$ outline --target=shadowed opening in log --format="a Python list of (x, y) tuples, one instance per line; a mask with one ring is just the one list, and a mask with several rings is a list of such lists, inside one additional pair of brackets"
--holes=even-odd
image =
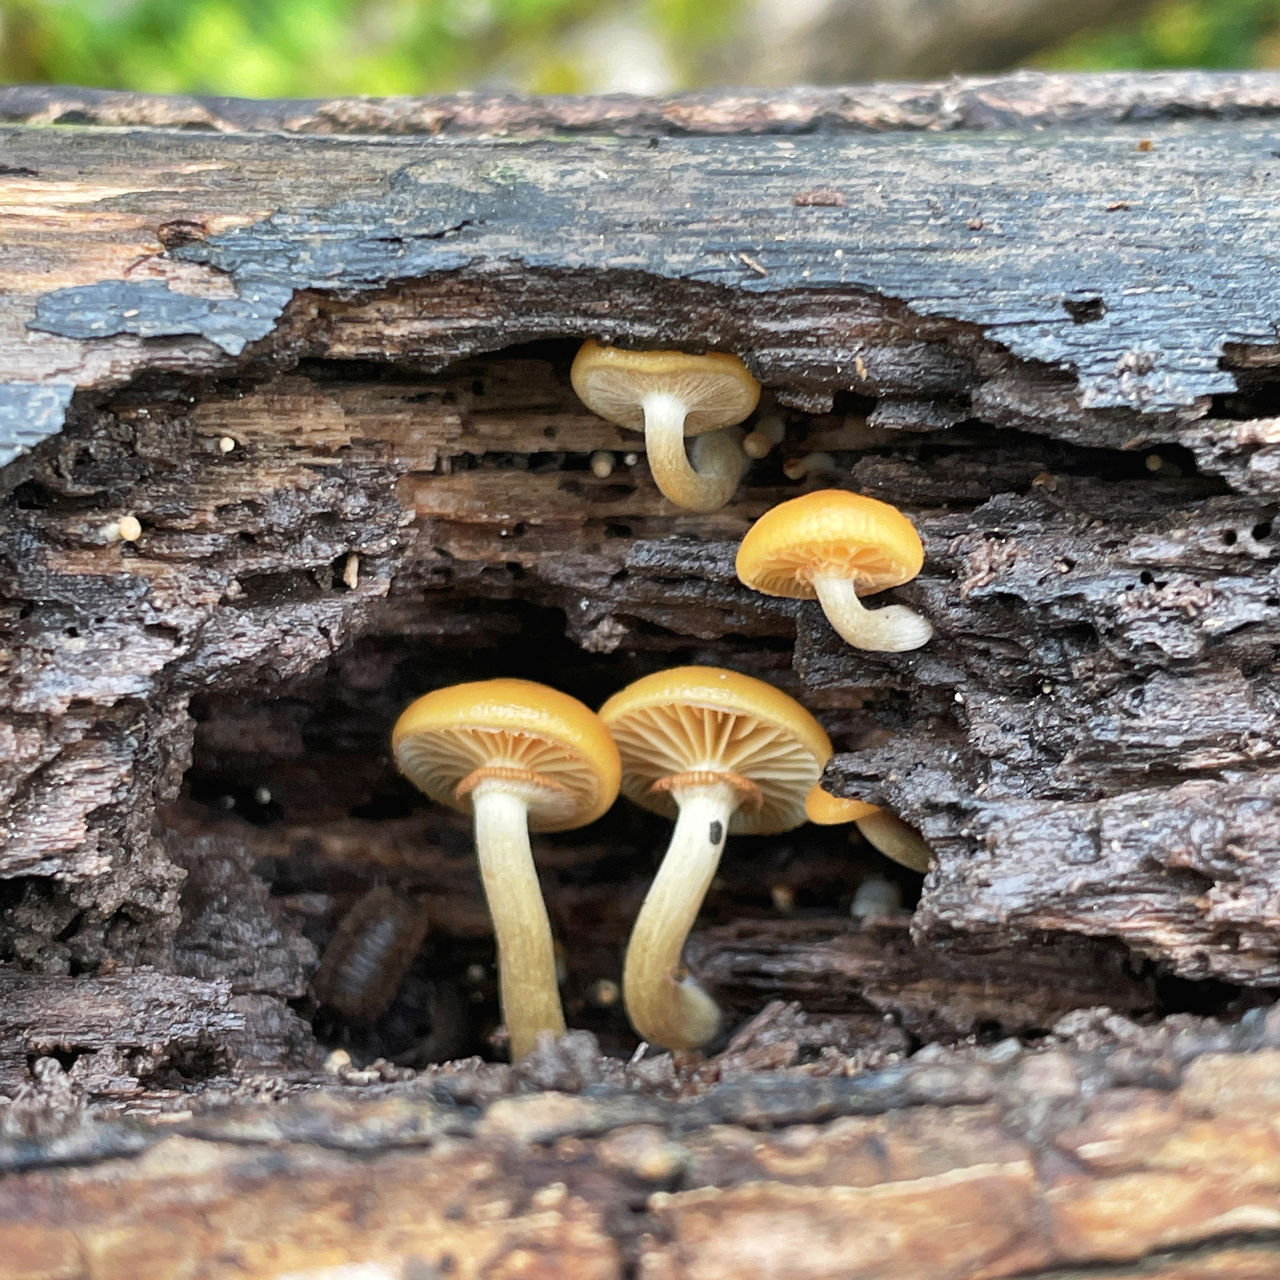
[[(195, 701), (195, 751), (183, 798), (170, 818), (181, 831), (231, 839), (250, 852), (256, 872), (272, 885), (271, 911), (322, 952), (346, 913), (373, 884), (419, 899), (432, 923), (429, 937), (392, 1005), (368, 1024), (318, 1011), (314, 1025), (324, 1041), (364, 1058), (494, 1052), (488, 1038), (497, 1020), (493, 946), (465, 817), (428, 803), (396, 770), (389, 751), (390, 729), (403, 706), (424, 689), (500, 673), (552, 683), (593, 706), (639, 675), (670, 665), (711, 659), (714, 646), (677, 647), (670, 633), (661, 652), (587, 654), (566, 639), (563, 611), (520, 602), (465, 599), (436, 604), (433, 623), (471, 642), (445, 643), (380, 634), (359, 639), (296, 690), (256, 705), (230, 694)], [(635, 913), (669, 835), (669, 823), (621, 803), (589, 829), (534, 838), (548, 906), (561, 947), (563, 998), (572, 1025), (595, 1031), (607, 1051), (627, 1055), (635, 1048), (617, 994), (623, 948)], [(781, 837), (733, 840), (702, 918), (708, 927), (737, 920), (843, 919), (854, 932), (850, 909), (861, 882), (877, 878), (909, 909), (919, 895), (919, 877), (889, 862), (844, 830), (806, 828)], [(432, 1010), (459, 1021), (456, 1029), (432, 1026)], [(735, 1012), (754, 1013), (757, 1001), (749, 993)], [(294, 1004), (310, 1017), (314, 1003), (304, 996)], [(864, 1018), (872, 1010), (853, 999)]]
[[(838, 749), (832, 776), (920, 827), (938, 857), (927, 883), (840, 830), (805, 827), (781, 837), (732, 839), (686, 957), (727, 1010), (731, 1053), (754, 1070), (806, 1063), (834, 1071), (892, 1061), (925, 1045), (1045, 1035), (1073, 1010), (1101, 1006), (1148, 1021), (1182, 1010), (1232, 1016), (1280, 986), (1264, 945), (1226, 920), (1250, 869), (1222, 851), (1256, 836), (1227, 824), (1202, 860), (1180, 829), (1161, 827), (1161, 794), (1219, 785), (1276, 757), (1264, 680), (1277, 651), (1272, 574), (1276, 506), (1236, 492), (1174, 439), (1101, 449), (1045, 433), (1032, 414), (994, 426), (960, 384), (927, 398), (835, 392), (830, 413), (806, 413), (765, 398), (786, 434), (750, 471), (733, 503), (706, 517), (676, 510), (653, 487), (640, 440), (583, 410), (567, 384), (575, 340), (532, 343), (432, 373), (373, 360), (304, 360), (290, 370), (197, 387), (140, 382), (48, 446), (6, 507), (25, 560), (10, 554), (10, 640), (42, 647), (44, 683), (18, 703), (20, 729), (87, 663), (98, 674), (62, 714), (53, 770), (116, 779), (91, 813), (92, 845), (63, 830), (1, 882), (0, 955), (25, 970), (92, 975), (143, 965), (226, 988), (244, 1029), (199, 1035), (141, 1080), (144, 1087), (249, 1069), (315, 1070), (319, 1047), (418, 1063), (474, 1053), (500, 1056), (492, 943), (465, 819), (432, 807), (396, 773), (387, 747), (392, 723), (409, 700), (433, 687), (501, 674), (545, 681), (595, 705), (639, 675), (681, 662), (725, 665), (777, 683), (820, 717)], [(811, 605), (757, 596), (735, 581), (733, 551), (754, 518), (785, 497), (837, 484), (898, 504), (919, 526), (929, 555), (921, 578), (891, 594), (934, 620), (938, 638), (917, 655), (851, 654)], [(534, 840), (563, 968), (567, 1020), (622, 1057), (635, 1047), (616, 991), (627, 934), (669, 832), (665, 823), (622, 804), (591, 829)], [(379, 884), (421, 901), (432, 928), (386, 1009), (362, 1021), (316, 1006), (307, 982), (347, 911)], [(22, 802), (51, 809), (46, 783), (34, 769)], [(140, 524), (136, 541), (118, 536), (124, 514)], [(1226, 613), (1212, 583), (1236, 582)]]

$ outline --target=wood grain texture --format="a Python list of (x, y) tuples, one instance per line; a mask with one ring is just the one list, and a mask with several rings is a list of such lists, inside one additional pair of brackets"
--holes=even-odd
[[(35, 409), (51, 430), (72, 386), (105, 385), (165, 362), (163, 338), (194, 338), (213, 369), (251, 343), (284, 338), (280, 319), (301, 293), (344, 297), (426, 279), (473, 295), (465, 333), (418, 322), (405, 352), (436, 363), (494, 345), (569, 331), (735, 347), (769, 383), (814, 405), (843, 387), (896, 398), (947, 380), (961, 394), (984, 382), (980, 354), (1001, 351), (1075, 374), (1081, 403), (1170, 410), (1235, 386), (1218, 361), (1236, 347), (1273, 349), (1268, 122), (1214, 117), (1267, 116), (1276, 106), (1275, 78), (1257, 77), (1022, 78), (948, 90), (949, 124), (966, 123), (959, 100), (1005, 103), (1006, 146), (963, 128), (937, 134), (939, 91), (915, 87), (765, 100), (795, 116), (792, 130), (834, 126), (798, 138), (769, 136), (710, 99), (721, 137), (628, 138), (621, 127), (642, 105), (581, 106), (583, 140), (530, 136), (444, 139), (238, 132), (218, 135), (11, 129), (5, 135), (6, 288), (11, 291), (4, 351), (22, 354), (6, 402), (15, 420)], [(179, 102), (9, 89), (9, 119), (190, 124)], [(267, 130), (297, 126), (305, 116), (242, 103), (226, 122)], [(868, 131), (842, 137), (832, 107), (866, 108)], [(975, 339), (952, 353), (932, 338), (934, 319)], [(795, 198), (816, 185), (840, 191), (843, 207), (811, 206)], [(547, 123), (567, 127), (574, 104), (547, 104)], [(579, 272), (596, 276), (591, 306), (570, 285)], [(530, 104), (506, 103), (488, 123), (497, 130)], [(388, 129), (388, 107), (370, 104), (368, 127)], [(920, 100), (919, 119), (885, 107)], [(762, 294), (788, 299), (786, 308), (751, 304)], [(466, 116), (467, 101), (437, 106)]]
[(680, 1100), (608, 1084), (544, 1095), (510, 1094), (510, 1067), (341, 1090), (260, 1110), (182, 1118), (148, 1132), (73, 1125), (54, 1143), (1, 1150), (0, 1244), (13, 1280), (195, 1275), (270, 1278), (299, 1275), (655, 1277), (706, 1280), (783, 1276), (804, 1280), (1107, 1276), (1114, 1280), (1255, 1280), (1277, 1266), (1277, 1141), (1272, 1122), (1280, 1081), (1275, 1019), (1253, 1018), (1231, 1030), (1188, 1021), (1172, 1034), (1113, 1021), (1091, 1052), (1061, 1047), (1030, 1053), (1009, 1042), (947, 1062), (917, 1063), (852, 1079), (791, 1072), (695, 1086)]

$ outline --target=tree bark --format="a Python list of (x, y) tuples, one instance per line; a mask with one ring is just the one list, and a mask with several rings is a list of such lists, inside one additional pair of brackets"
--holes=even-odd
[[(12, 1276), (71, 1277), (362, 1275), (380, 1276), (693, 1277), (697, 1280), (865, 1280), (1004, 1276), (1264, 1280), (1280, 1262), (1275, 1112), (1280, 1064), (1275, 1016), (1213, 1031), (1187, 1025), (1140, 1029), (1117, 1018), (1084, 1018), (1072, 1035), (1082, 1047), (1024, 1050), (1009, 1042), (850, 1078), (752, 1073), (711, 1085), (686, 1075), (667, 1098), (599, 1059), (596, 1074), (567, 1076), (564, 1062), (462, 1068), (401, 1083), (333, 1084), (324, 1096), (150, 1127), (66, 1126), (61, 1136), (3, 1152), (7, 1191), (0, 1199), (0, 1244)], [(526, 1093), (549, 1083), (575, 1092)]]
[[(1270, 1023), (1280, 923), (1280, 622), (1277, 209), (1270, 180), (1280, 76), (1001, 79), (997, 81), (641, 102), (489, 100), (244, 104), (57, 90), (0, 91), (4, 127), (0, 574), (0, 891), (10, 1163), (13, 1251), (30, 1241), (30, 1275), (111, 1274), (148, 1218), (131, 1200), (192, 1162), (185, 1194), (263, 1197), (252, 1246), (176, 1215), (155, 1255), (270, 1276), (355, 1258), (420, 1260), (416, 1274), (713, 1275), (1068, 1275), (1253, 1276), (1274, 1263), (1266, 1130), (1207, 1097), (1220, 1087), (1253, 1117), (1277, 1086)], [(688, 958), (740, 1026), (704, 1063), (640, 1060), (616, 997), (623, 946), (667, 829), (621, 806), (587, 832), (536, 839), (572, 1026), (593, 1032), (526, 1066), (360, 1067), (380, 1055), (420, 1064), (495, 1049), (492, 948), (465, 821), (432, 809), (393, 771), (387, 737), (398, 711), (425, 688), (502, 673), (541, 679), (595, 704), (646, 671), (693, 660), (760, 674), (805, 701), (833, 736), (828, 787), (884, 805), (921, 830), (936, 854), (924, 883), (835, 830), (731, 841)], [(639, 438), (591, 416), (572, 396), (567, 367), (583, 337), (738, 352), (761, 380), (787, 435), (719, 513), (681, 513), (653, 488)], [(892, 595), (932, 619), (936, 639), (913, 654), (859, 654), (834, 637), (814, 605), (754, 595), (732, 573), (736, 543), (754, 518), (784, 497), (833, 485), (898, 504), (921, 529), (926, 570)], [(351, 1027), (314, 1006), (307, 980), (347, 909), (377, 882), (422, 899), (433, 927), (394, 1008), (373, 1027)], [(807, 1089), (878, 1090), (880, 1120), (852, 1138), (870, 1172), (842, 1163), (850, 1103), (811, 1105)], [(911, 911), (856, 925), (846, 914), (862, 881), (889, 877)], [(367, 1160), (386, 1172), (388, 1205), (421, 1179), (415, 1219), (349, 1199)], [(49, 1206), (79, 1191), (103, 1200), (103, 1243), (57, 1226)], [(274, 1262), (265, 1235), (284, 1167), (308, 1190)], [(579, 1119), (555, 1139), (483, 1129), (564, 1106)], [(627, 1121), (581, 1119), (601, 1103), (508, 1093), (613, 1088)], [(934, 1194), (951, 1243), (935, 1257), (909, 1228)], [(705, 1102), (739, 1075), (781, 1118)], [(920, 1080), (986, 1072), (978, 1097), (922, 1096)], [(607, 1145), (638, 1124), (642, 1167), (669, 1169), (647, 1181)], [(391, 1090), (393, 1121), (340, 1098), (358, 1087)], [(694, 1133), (723, 1177), (668, 1151)], [(264, 1094), (339, 1094), (274, 1115)], [(80, 1124), (122, 1114), (152, 1117), (147, 1130)], [(761, 1173), (758, 1129), (783, 1127)], [(458, 1176), (457, 1217), (431, 1188)], [(247, 1121), (211, 1119), (228, 1100), (249, 1108)], [(782, 464), (827, 454), (798, 482)]]

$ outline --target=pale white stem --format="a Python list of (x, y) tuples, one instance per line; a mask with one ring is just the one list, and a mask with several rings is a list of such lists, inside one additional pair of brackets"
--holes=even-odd
[(801, 457), (790, 460), (783, 466), (784, 475), (793, 480), (799, 480), (816, 471), (835, 470), (837, 462), (829, 452), (811, 452)]
[(509, 1033), (511, 1058), (518, 1061), (536, 1046), (539, 1032), (563, 1035), (565, 1024), (558, 990), (552, 934), (532, 855), (528, 831), (528, 801), (501, 780), (485, 780), (477, 785), (471, 796), (479, 868), (496, 936), (502, 1013)]
[(785, 438), (785, 425), (778, 415), (767, 415), (758, 421), (753, 431), (748, 434), (743, 441), (743, 450), (751, 459), (762, 459)]
[(856, 826), (867, 841), (885, 856), (920, 873), (926, 873), (929, 869), (933, 855), (931, 848), (916, 829), (890, 813), (881, 810), (855, 821)]
[(741, 432), (722, 430), (702, 434), (694, 439), (696, 467), (689, 461), (684, 426), (687, 411), (685, 403), (676, 396), (662, 392), (649, 394), (643, 401), (646, 447), (651, 472), (660, 492), (677, 505), (699, 512), (715, 511), (730, 500), (746, 469), (747, 458), (741, 449)]
[(851, 904), (850, 911), (851, 916), (856, 919), (866, 919), (895, 914), (901, 907), (902, 894), (898, 886), (881, 876), (872, 875), (862, 881), (858, 887)]
[(868, 611), (859, 598), (852, 581), (845, 577), (821, 575), (813, 577), (812, 582), (825, 615), (835, 630), (853, 647), (864, 650), (896, 652), (916, 649), (927, 643), (933, 634), (933, 626), (927, 619), (905, 606), (891, 605)]
[(739, 803), (733, 788), (725, 782), (684, 788), (675, 792), (679, 813), (669, 848), (639, 912), (626, 952), (623, 982), (624, 1003), (632, 1025), (644, 1040), (672, 1050), (693, 1049), (709, 1042), (719, 1029), (720, 1011), (710, 996), (691, 978), (683, 973), (682, 950), (719, 863), (730, 817)]

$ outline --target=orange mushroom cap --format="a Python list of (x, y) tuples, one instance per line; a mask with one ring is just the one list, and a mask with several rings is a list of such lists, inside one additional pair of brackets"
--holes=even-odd
[(467, 813), (471, 810), (470, 789), (463, 785), (479, 772), (533, 783), (528, 826), (535, 831), (559, 831), (585, 825), (603, 815), (617, 795), (621, 766), (617, 748), (598, 716), (577, 699), (544, 685), (519, 679), (500, 678), (450, 686), (421, 696), (402, 713), (393, 730), (392, 744), (399, 766), (415, 785), (436, 801)]
[(571, 369), (571, 383), (578, 397), (596, 414), (631, 430), (645, 430), (644, 396), (662, 392), (673, 396), (685, 404), (684, 434), (696, 435), (739, 423), (753, 412), (760, 398), (760, 385), (737, 356), (715, 352), (697, 355), (674, 350), (638, 351), (606, 346), (589, 339), (578, 352)]
[(835, 825), (858, 820), (879, 811), (879, 807), (860, 800), (838, 797), (822, 789), (821, 784), (815, 784), (806, 797), (805, 810), (808, 820), (819, 825)]
[(828, 736), (816, 719), (794, 699), (760, 680), (720, 668), (692, 666), (662, 671), (635, 681), (606, 702), (599, 714), (616, 741), (623, 760), (622, 792), (636, 804), (671, 817), (678, 816), (678, 803), (664, 783), (667, 779), (703, 772), (732, 775), (751, 784), (751, 800), (739, 805), (729, 821), (730, 833), (769, 834), (788, 830), (804, 822), (804, 799), (833, 751)]
[(852, 580), (860, 597), (906, 583), (919, 574), (925, 556), (919, 535), (909, 520), (893, 506), (870, 497), (841, 490), (818, 490), (781, 503), (761, 516), (743, 538), (736, 557), (736, 572), (742, 583), (764, 594), (809, 600), (818, 596), (811, 580), (816, 575), (838, 575)]
[(932, 860), (932, 851), (918, 831), (881, 807), (858, 800), (835, 797), (816, 784), (806, 799), (806, 815), (814, 824), (833, 825), (849, 822), (855, 823), (864, 839), (885, 856), (917, 872), (926, 873)]

